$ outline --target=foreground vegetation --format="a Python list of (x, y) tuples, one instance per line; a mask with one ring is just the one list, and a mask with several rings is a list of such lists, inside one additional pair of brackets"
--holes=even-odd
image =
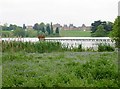
[(46, 53), (53, 52), (58, 52), (62, 51), (60, 52), (67, 51), (79, 51), (77, 52), (82, 51), (82, 48), (81, 43), (78, 47), (74, 48), (71, 46), (71, 47), (64, 45), (63, 45), (59, 42), (49, 42), (45, 41), (35, 42), (36, 43), (32, 42), (28, 42), (14, 41), (9, 41), (11, 42), (7, 41), (2, 41), (2, 46), (3, 44), (2, 48), (2, 52), (14, 52), (12, 53), (16, 52), (20, 52), (19, 51), (23, 52), (34, 53), (41, 53), (48, 52)]
[(59, 52), (45, 53), (41, 53), (43, 54), (37, 53), (15, 52), (13, 53), (5, 52), (2, 54), (3, 76), (2, 74), (3, 80), (3, 87), (117, 87), (119, 86), (118, 81), (118, 74), (117, 57), (117, 53), (112, 52), (108, 53), (86, 52)]
[(99, 47), (100, 51), (104, 51), (107, 49), (106, 48), (113, 51), (113, 52), (80, 52), (83, 51), (81, 44), (76, 48), (71, 48), (61, 45), (61, 43), (57, 42), (48, 42), (42, 41), (34, 43), (30, 42), (17, 42), (13, 41), (9, 42), (5, 41), (2, 41), (2, 68), (0, 65), (0, 67), (2, 71), (2, 87), (117, 87), (120, 85), (118, 81), (118, 72), (117, 57), (117, 53), (112, 50), (112, 48), (108, 46), (100, 45)]
[(98, 46), (98, 50), (94, 50), (94, 49), (93, 47), (87, 48), (86, 49), (82, 47), (82, 44), (76, 45), (76, 47), (72, 47), (74, 46), (68, 44), (68, 45), (63, 44), (59, 42), (45, 41), (41, 41), (33, 43), (35, 42), (30, 42), (14, 41), (2, 41), (2, 46), (3, 44), (2, 48), (2, 52), (19, 52), (19, 51), (31, 53), (41, 53), (48, 52), (46, 53), (51, 52), (59, 52), (70, 51), (74, 52), (89, 51), (96, 51), (100, 52), (109, 51), (113, 51), (116, 49), (113, 47), (109, 45), (111, 44), (104, 44), (100, 43)]

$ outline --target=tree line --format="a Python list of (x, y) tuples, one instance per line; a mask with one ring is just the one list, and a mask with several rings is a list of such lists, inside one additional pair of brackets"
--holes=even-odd
[(118, 47), (120, 51), (120, 16), (118, 16), (114, 19), (116, 20), (112, 23), (113, 22), (99, 21), (101, 20), (95, 21), (93, 21), (95, 22), (91, 24), (92, 28), (91, 29), (91, 36), (94, 37), (104, 37), (108, 36), (113, 39), (116, 43), (116, 47)]
[(2, 37), (15, 37), (13, 36), (19, 37), (17, 36), (26, 37), (35, 37), (42, 34), (42, 35), (49, 36), (59, 36), (59, 29), (57, 26), (54, 30), (53, 27), (52, 23), (50, 24), (44, 24), (43, 22), (39, 23), (41, 24), (35, 23), (32, 29), (30, 30), (29, 28), (28, 30), (25, 24), (22, 25), (24, 26), (18, 26), (14, 24), (15, 25), (11, 24), (9, 26), (6, 24), (5, 24), (2, 26), (1, 27), (3, 32), (2, 33)]
[(46, 26), (43, 22), (39, 24), (37, 23), (34, 24), (33, 29), (34, 29), (39, 33), (37, 34), (42, 34), (46, 36), (59, 36), (59, 29), (60, 28), (56, 27), (55, 31), (54, 31), (52, 23), (50, 24), (46, 24)]

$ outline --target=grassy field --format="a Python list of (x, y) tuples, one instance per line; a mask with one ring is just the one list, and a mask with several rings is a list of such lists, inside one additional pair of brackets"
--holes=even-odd
[(2, 55), (2, 61), (3, 73), (2, 77), (3, 81), (3, 87), (117, 87), (118, 85), (118, 79), (117, 53), (113, 52), (61, 52), (41, 53), (36, 53), (16, 52), (12, 53), (8, 52), (3, 52)]
[(60, 30), (60, 36), (67, 37), (91, 37), (91, 32), (90, 31), (86, 31), (74, 30)]
[[(60, 30), (60, 36), (67, 37), (91, 37), (91, 32), (90, 31), (86, 31), (74, 30)], [(12, 35), (13, 34), (12, 31), (2, 31), (3, 37), (6, 37), (4, 36), (8, 37)], [(35, 32), (37, 31), (33, 31), (33, 34), (37, 33)], [(30, 33), (30, 37), (33, 37), (31, 35)], [(36, 37), (37, 37), (37, 36), (36, 35)]]

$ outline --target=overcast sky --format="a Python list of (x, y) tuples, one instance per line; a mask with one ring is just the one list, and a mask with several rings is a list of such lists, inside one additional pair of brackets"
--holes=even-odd
[(96, 20), (108, 21), (112, 21), (112, 23), (118, 14), (118, 1), (120, 0), (0, 0), (0, 24), (6, 23), (11, 24), (9, 23), (20, 25), (24, 24), (29, 25), (33, 25), (34, 23), (38, 23), (42, 22), (47, 23), (53, 22), (53, 24), (58, 23), (62, 24), (60, 25), (67, 24), (73, 24), (76, 26), (80, 26), (83, 24), (89, 25)]

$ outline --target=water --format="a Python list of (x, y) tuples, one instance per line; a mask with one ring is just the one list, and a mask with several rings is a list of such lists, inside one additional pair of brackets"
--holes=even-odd
[[(82, 44), (82, 48), (86, 49), (87, 48), (94, 48), (92, 49), (97, 50), (98, 46), (98, 44), (103, 43), (110, 44), (111, 46), (115, 46), (115, 42), (113, 41), (108, 37), (48, 37), (50, 38), (45, 38), (45, 41), (61, 42), (64, 46), (67, 46), (68, 44), (68, 47), (78, 47), (78, 45)], [(28, 41), (33, 42), (37, 42), (40, 40), (37, 38), (2, 38), (2, 40), (7, 41), (17, 41), (30, 42)]]

